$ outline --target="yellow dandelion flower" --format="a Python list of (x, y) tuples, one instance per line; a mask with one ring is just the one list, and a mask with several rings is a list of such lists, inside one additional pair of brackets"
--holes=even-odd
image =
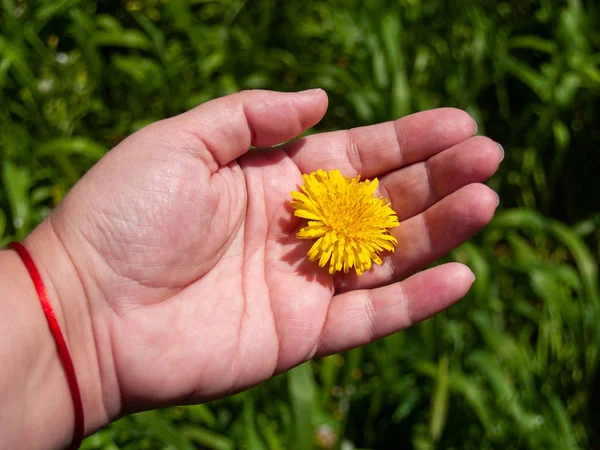
[(291, 205), (295, 210), (294, 215), (308, 220), (308, 224), (297, 233), (298, 239), (317, 239), (307, 254), (310, 261), (317, 261), (322, 268), (329, 262), (329, 274), (343, 270), (346, 274), (353, 266), (358, 276), (371, 268), (372, 262), (382, 264), (379, 253), (385, 250), (393, 252), (398, 242), (388, 231), (399, 225), (398, 217), (391, 207), (388, 200), (382, 197), (375, 197), (374, 193), (378, 185), (378, 179), (360, 181), (360, 176), (353, 178), (344, 178), (339, 170), (319, 171), (303, 175), (304, 184), (301, 188), (302, 192), (290, 192), (293, 199)]

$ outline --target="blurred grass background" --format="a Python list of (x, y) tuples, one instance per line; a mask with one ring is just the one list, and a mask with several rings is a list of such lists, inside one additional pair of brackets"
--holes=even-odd
[(330, 110), (316, 131), (351, 127), (393, 119), (415, 111), (442, 106), (466, 108), (478, 121), (480, 131), (505, 145), (506, 159), (490, 185), (501, 194), (501, 208), (490, 226), (449, 257), (467, 263), (477, 274), (477, 281), (464, 301), (434, 319), (370, 346), (305, 364), (248, 392), (210, 404), (143, 413), (124, 418), (86, 440), (83, 449), (344, 449), (551, 449), (600, 448), (600, 298), (597, 287), (600, 245), (600, 7), (595, 0), (460, 0), (218, 0), (109, 0), (0, 0), (0, 245), (25, 236), (61, 199), (67, 191), (105, 151), (145, 124), (180, 112), (212, 98), (251, 87), (291, 91), (322, 86), (330, 95)]

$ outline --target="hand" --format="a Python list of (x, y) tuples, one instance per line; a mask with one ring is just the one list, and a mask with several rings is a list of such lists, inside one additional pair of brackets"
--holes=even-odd
[[(454, 262), (411, 275), (471, 237), (491, 219), (499, 200), (494, 192), (480, 183), (492, 175), (503, 157), (501, 147), (485, 137), (472, 137), (477, 125), (464, 111), (449, 109), (431, 110), (383, 124), (310, 136), (279, 147), (248, 149), (275, 145), (293, 138), (322, 119), (328, 102), (322, 89), (298, 93), (244, 92), (211, 101), (179, 116), (150, 125), (116, 146), (76, 185), (50, 218), (28, 238), (27, 244), (51, 281), (66, 326), (70, 342), (78, 370), (87, 372), (84, 383), (98, 385), (84, 388), (84, 401), (91, 430), (126, 412), (178, 403), (205, 401), (245, 389), (316, 356), (325, 355), (362, 345), (419, 322), (454, 303), (467, 292), (474, 278), (469, 268)], [(391, 232), (400, 241), (395, 253), (385, 255), (384, 264), (359, 277), (352, 273), (332, 276), (304, 257), (312, 242), (298, 240), (294, 234), (302, 223), (290, 210), (290, 192), (302, 184), (301, 175), (319, 169), (340, 169), (345, 176), (380, 177), (380, 194), (388, 197), (402, 224)], [(72, 298), (74, 289), (86, 299), (82, 302)], [(71, 270), (74, 279), (65, 280), (65, 270)], [(70, 318), (71, 311), (78, 311), (78, 319)]]

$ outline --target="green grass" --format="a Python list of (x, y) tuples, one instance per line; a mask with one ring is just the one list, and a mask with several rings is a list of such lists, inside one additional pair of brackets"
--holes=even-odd
[(477, 282), (463, 302), (423, 324), (366, 347), (309, 363), (246, 393), (205, 405), (149, 412), (122, 419), (86, 440), (84, 449), (325, 449), (327, 438), (335, 438), (334, 448), (570, 449), (600, 446), (600, 373), (600, 297), (597, 286), (600, 249), (600, 92), (600, 8), (594, 0), (447, 1), (265, 0), (143, 0), (94, 2), (89, 0), (0, 1), (0, 245), (26, 235), (105, 151), (145, 124), (182, 111), (214, 97), (249, 88), (296, 90), (319, 86), (329, 91), (331, 108), (316, 131), (351, 127), (387, 120), (427, 108), (454, 106), (466, 109), (478, 120), (479, 130), (504, 144), (507, 159), (489, 184), (501, 194), (502, 206), (493, 223), (449, 257), (467, 263), (477, 274)]

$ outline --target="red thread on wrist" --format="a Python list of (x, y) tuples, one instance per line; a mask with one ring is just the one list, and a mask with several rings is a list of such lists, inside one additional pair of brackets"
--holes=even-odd
[(82, 401), (74, 367), (68, 348), (49, 300), (43, 281), (37, 268), (27, 249), (21, 244), (17, 242), (11, 242), (7, 247), (17, 252), (27, 269), (35, 287), (50, 329), (55, 341), (59, 357), (64, 368), (66, 375), (71, 395), (74, 408), (74, 430), (71, 444), (69, 448), (73, 450), (78, 449), (82, 442), (84, 434), (84, 415)]

